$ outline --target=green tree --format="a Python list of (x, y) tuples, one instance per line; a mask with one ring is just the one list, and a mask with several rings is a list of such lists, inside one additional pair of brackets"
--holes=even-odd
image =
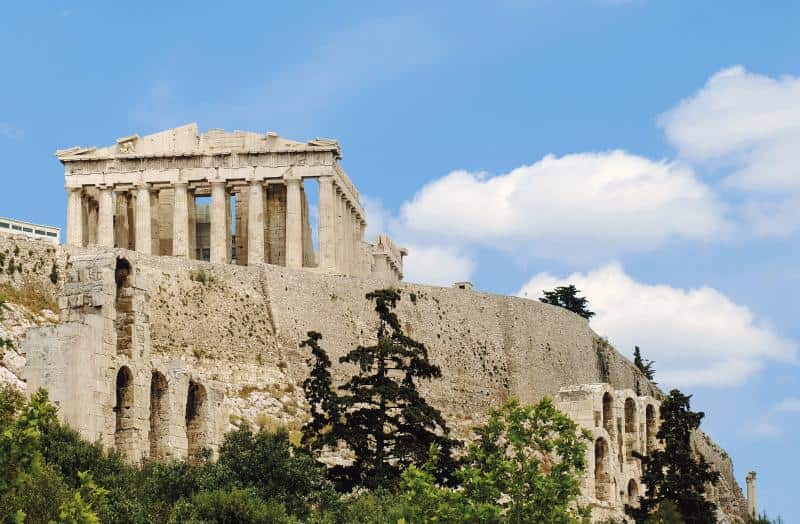
[(94, 481), (91, 474), (87, 472), (81, 472), (79, 476), (81, 484), (80, 489), (75, 491), (70, 498), (65, 501), (60, 507), (58, 520), (59, 524), (99, 524), (100, 520), (94, 510), (97, 505), (103, 504), (108, 493), (106, 489), (99, 487)]
[(645, 495), (640, 497), (638, 509), (626, 505), (626, 511), (638, 523), (646, 522), (649, 516), (667, 501), (672, 503), (687, 524), (703, 524), (716, 522), (716, 509), (713, 503), (706, 500), (704, 496), (706, 484), (717, 482), (719, 476), (702, 457), (695, 458), (692, 452), (690, 441), (691, 433), (699, 428), (704, 413), (690, 411), (690, 396), (684, 395), (678, 389), (673, 389), (660, 406), (661, 425), (655, 437), (663, 444), (663, 449), (658, 449), (645, 456), (634, 451), (635, 456), (642, 461), (643, 469), (642, 481), (646, 487)]
[(341, 416), (339, 398), (333, 388), (333, 383), (330, 371), (331, 361), (326, 352), (321, 347), (319, 343), (323, 336), (314, 330), (307, 333), (308, 338), (300, 344), (300, 348), (307, 347), (311, 349), (312, 357), (309, 362), (312, 366), (309, 376), (302, 384), (306, 399), (310, 407), (310, 417), (302, 429), (302, 444), (309, 450), (318, 450), (336, 443), (332, 431), (333, 425)]
[(315, 362), (312, 371), (318, 373), (303, 385), (313, 403), (312, 418), (305, 428), (304, 440), (308, 443), (318, 442), (317, 448), (342, 444), (354, 453), (353, 464), (333, 467), (330, 473), (341, 489), (349, 490), (357, 486), (374, 488), (395, 482), (404, 468), (412, 464), (420, 465), (428, 461), (431, 446), (435, 445), (442, 451), (434, 472), (437, 479), (449, 479), (456, 466), (450, 451), (459, 443), (449, 437), (449, 430), (440, 412), (428, 404), (418, 391), (416, 381), (441, 378), (441, 369), (430, 362), (426, 346), (406, 335), (395, 312), (401, 294), (397, 290), (385, 289), (367, 293), (366, 298), (374, 303), (379, 322), (375, 344), (356, 348), (340, 358), (340, 362), (356, 365), (359, 372), (338, 388), (342, 393), (331, 390), (327, 357), (318, 344), (319, 335), (310, 333), (305, 345), (311, 347)]
[(634, 353), (634, 365), (645, 375), (648, 380), (653, 381), (655, 373), (655, 369), (654, 366), (655, 362), (643, 359), (641, 355), (641, 351), (639, 346), (635, 346)]
[(579, 291), (574, 285), (570, 284), (569, 286), (561, 286), (549, 291), (543, 291), (544, 296), (539, 299), (541, 302), (561, 307), (571, 311), (588, 320), (596, 314), (588, 309), (588, 298), (578, 296)]
[(579, 522), (582, 516), (575, 503), (580, 492), (580, 479), (586, 467), (586, 448), (588, 437), (569, 417), (557, 410), (550, 399), (546, 398), (536, 404), (523, 407), (515, 398), (499, 409), (490, 409), (488, 422), (477, 429), (478, 439), (470, 446), (465, 466), (459, 474), (466, 494), (474, 501), (485, 504), (500, 500), (508, 523), (544, 522), (556, 524)]
[(168, 520), (170, 524), (181, 524), (185, 523), (198, 524), (212, 523), (227, 524), (286, 524), (299, 522), (287, 514), (286, 510), (279, 502), (262, 500), (253, 490), (234, 489), (229, 491), (219, 490), (203, 491), (196, 494), (190, 499), (181, 499), (175, 506)]

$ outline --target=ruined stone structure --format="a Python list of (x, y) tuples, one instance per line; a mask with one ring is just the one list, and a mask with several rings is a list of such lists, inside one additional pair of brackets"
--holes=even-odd
[[(402, 278), (402, 258), (406, 253), (383, 234), (372, 244), (364, 241), (366, 217), (357, 191), (337, 161), (342, 157), (338, 142), (323, 138), (303, 143), (280, 138), (277, 134), (214, 130), (200, 134), (195, 123), (142, 137), (134, 135), (118, 139), (115, 145), (103, 148), (74, 147), (57, 151), (56, 155), (64, 165), (68, 197), (67, 244), (78, 247), (91, 246), (131, 249), (141, 253), (207, 259), (215, 263), (228, 263), (234, 258), (240, 266), (267, 263), (293, 268), (315, 268), (327, 273)], [(319, 184), (318, 221), (318, 254), (314, 249), (305, 184), (316, 179)], [(198, 217), (197, 199), (210, 196), (209, 215)]]
[[(592, 435), (580, 502), (593, 508), (593, 521), (624, 518), (622, 508), (642, 494), (641, 469), (631, 452), (649, 453), (655, 448), (660, 392), (635, 366), (594, 333), (586, 320), (562, 308), (521, 298), (475, 292), (467, 281), (447, 289), (401, 282), (403, 250), (382, 234), (372, 243), (363, 242), (365, 218), (354, 189), (338, 165), (339, 149), (334, 141), (289, 142), (271, 134), (211, 131), (200, 136), (192, 125), (145, 137), (126, 137), (109, 149), (71, 149), (57, 153), (65, 166), (69, 201), (68, 246), (56, 247), (21, 237), (0, 235), (0, 250), (15, 267), (14, 272), (0, 271), (0, 285), (33, 286), (58, 303), (58, 319), (27, 330), (2, 361), (14, 364), (8, 371), (30, 391), (45, 386), (63, 418), (87, 439), (122, 450), (130, 460), (182, 458), (194, 460), (203, 449), (217, 450), (224, 434), (246, 422), (261, 429), (284, 426), (295, 435), (309, 415), (301, 384), (308, 375), (308, 350), (299, 346), (310, 330), (318, 331), (334, 365), (332, 378), (341, 384), (354, 370), (337, 360), (355, 346), (373, 344), (379, 322), (365, 294), (392, 285), (403, 293), (396, 312), (407, 333), (427, 346), (431, 360), (442, 368), (442, 379), (420, 384), (420, 391), (444, 415), (457, 438), (469, 440), (488, 410), (513, 397), (530, 404), (547, 396)], [(742, 522), (748, 511), (728, 455), (700, 431), (692, 439), (693, 452), (704, 457), (722, 477), (708, 493), (730, 522)], [(316, 177), (320, 185), (319, 249), (315, 251), (303, 183)], [(198, 196), (211, 193), (211, 205), (197, 203)]]
[(588, 468), (582, 483), (582, 503), (592, 508), (592, 514), (595, 519), (618, 519), (622, 517), (620, 510), (625, 504), (636, 505), (640, 495), (644, 494), (644, 487), (640, 481), (642, 473), (641, 462), (632, 455), (634, 451), (646, 455), (658, 447), (656, 435), (660, 421), (659, 416), (660, 402), (650, 395), (640, 396), (630, 389), (616, 390), (607, 384), (588, 384), (562, 388), (555, 397), (556, 407), (568, 415), (590, 433), (591, 439), (588, 449)]

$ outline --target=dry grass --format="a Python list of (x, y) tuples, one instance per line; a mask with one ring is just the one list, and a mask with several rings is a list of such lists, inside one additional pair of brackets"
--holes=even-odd
[(32, 282), (26, 282), (20, 288), (16, 288), (8, 284), (0, 284), (0, 295), (4, 296), (7, 302), (25, 307), (39, 316), (45, 308), (56, 313), (58, 312), (58, 305), (51, 295), (43, 285)]

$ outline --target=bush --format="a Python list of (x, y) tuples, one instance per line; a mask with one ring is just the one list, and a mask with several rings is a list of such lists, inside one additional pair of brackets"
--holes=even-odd
[(236, 489), (231, 491), (224, 491), (220, 490), (201, 492), (195, 495), (189, 500), (183, 499), (177, 503), (168, 520), (169, 524), (188, 523), (253, 524), (273, 524), (294, 523), (298, 521), (288, 515), (285, 508), (279, 503), (263, 500), (251, 490)]

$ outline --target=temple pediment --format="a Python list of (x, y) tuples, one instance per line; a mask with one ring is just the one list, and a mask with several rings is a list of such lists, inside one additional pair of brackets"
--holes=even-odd
[(338, 141), (324, 138), (318, 138), (305, 142), (286, 139), (274, 132), (260, 133), (236, 130), (231, 132), (220, 129), (211, 129), (204, 133), (199, 133), (197, 123), (193, 123), (144, 136), (132, 135), (117, 139), (115, 144), (107, 147), (83, 147), (77, 146), (56, 151), (57, 158), (63, 162), (123, 158), (192, 156), (258, 153), (282, 153), (320, 151), (333, 151), (337, 159), (342, 156)]

